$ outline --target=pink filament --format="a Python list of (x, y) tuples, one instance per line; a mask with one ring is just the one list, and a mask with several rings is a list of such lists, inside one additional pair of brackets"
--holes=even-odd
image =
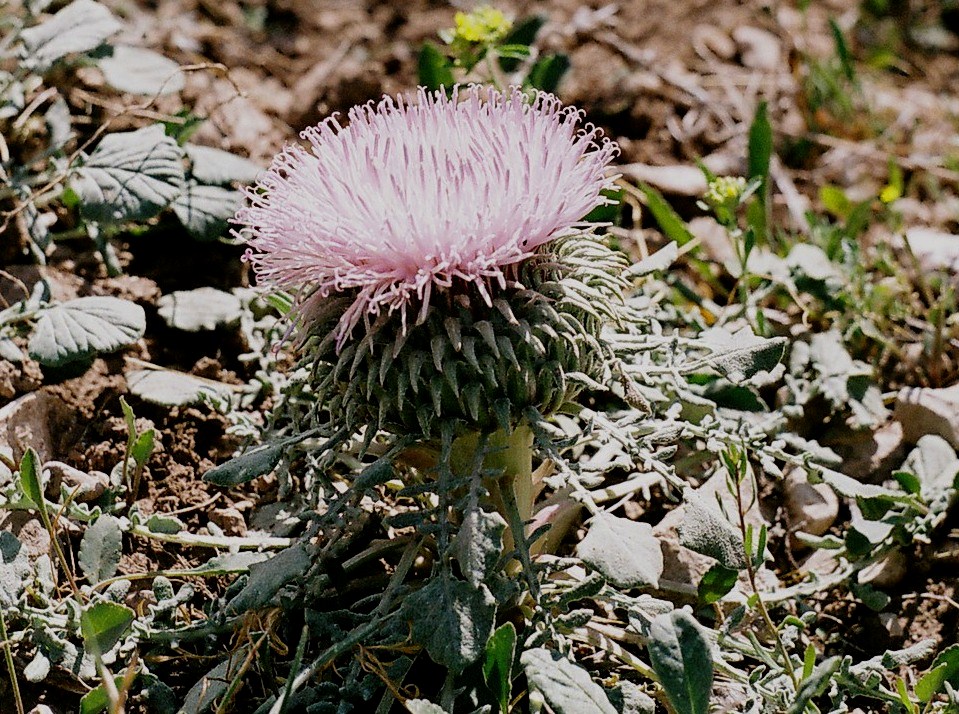
[(580, 128), (581, 112), (563, 105), (555, 96), (538, 91), (531, 98), (515, 87), (505, 92), (474, 86), (453, 91), (451, 96), (419, 90), (414, 100), (387, 97), (350, 110), (345, 128), (335, 116), (301, 132), (313, 151), (292, 144), (284, 148), (258, 183), (246, 191), (249, 202), (234, 218), (247, 239), (248, 253), (259, 283), (311, 297), (298, 305), (299, 318), (306, 328), (318, 298), (355, 290), (355, 301), (342, 316), (336, 332), (339, 350), (357, 323), (384, 310), (404, 312), (415, 301), (419, 316), (425, 315), (431, 294), (445, 290), (457, 279), (478, 284), (485, 296), (488, 281), (503, 282), (504, 268), (530, 257), (538, 247), (555, 238), (591, 228), (581, 219), (604, 200), (600, 192), (612, 184), (605, 172), (618, 148), (591, 126)]

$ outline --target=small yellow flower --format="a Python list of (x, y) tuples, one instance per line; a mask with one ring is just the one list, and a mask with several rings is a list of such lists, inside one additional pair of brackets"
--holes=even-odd
[(456, 12), (454, 19), (455, 25), (454, 38), (471, 43), (478, 43), (491, 44), (503, 38), (511, 30), (512, 24), (501, 11), (493, 7), (484, 5), (479, 7), (468, 13)]
[(704, 197), (705, 202), (711, 206), (735, 206), (746, 187), (746, 179), (741, 177), (725, 176), (723, 177), (718, 177), (709, 182), (708, 189)]

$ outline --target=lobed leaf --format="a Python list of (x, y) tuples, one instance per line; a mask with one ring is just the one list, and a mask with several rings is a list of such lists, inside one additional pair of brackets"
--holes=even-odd
[(37, 72), (43, 73), (68, 54), (86, 52), (95, 49), (105, 40), (121, 29), (122, 25), (105, 6), (91, 0), (75, 0), (39, 25), (23, 30), (20, 35), (26, 54), (24, 65)]
[(106, 136), (80, 166), (74, 170), (70, 185), (81, 199), (81, 214), (85, 219), (106, 223), (116, 223), (149, 219), (169, 205), (181, 192), (184, 183), (183, 152), (175, 140), (165, 135), (162, 125), (153, 125), (135, 131), (114, 133)]
[(98, 60), (98, 64), (108, 85), (122, 92), (155, 96), (179, 92), (185, 87), (185, 80), (178, 63), (152, 50), (144, 48), (119, 45), (113, 47), (111, 54)]
[(403, 605), (403, 610), (412, 624), (413, 638), (424, 646), (432, 659), (455, 673), (461, 672), (481, 656), (493, 631), (496, 608), (495, 600), (486, 586), (474, 587), (468, 583), (445, 575), (435, 577), (424, 587), (407, 597)]
[(541, 693), (552, 710), (558, 714), (616, 714), (616, 710), (610, 702), (603, 688), (593, 681), (587, 671), (559, 654), (543, 648), (535, 648), (523, 652), (520, 659), (531, 688)]
[(100, 296), (79, 298), (55, 305), (42, 311), (28, 345), (29, 355), (45, 366), (59, 367), (98, 353), (114, 352), (137, 341), (145, 332), (145, 313), (139, 305), (119, 298)]

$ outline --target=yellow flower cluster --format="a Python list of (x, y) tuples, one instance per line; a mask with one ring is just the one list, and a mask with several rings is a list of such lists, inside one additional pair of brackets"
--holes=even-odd
[(741, 177), (727, 176), (718, 177), (709, 182), (708, 189), (704, 197), (705, 202), (711, 206), (735, 206), (746, 187), (746, 179)]
[(478, 43), (491, 44), (501, 39), (508, 33), (513, 25), (499, 9), (483, 5), (468, 13), (458, 12), (454, 16), (455, 28), (454, 38), (471, 43)]

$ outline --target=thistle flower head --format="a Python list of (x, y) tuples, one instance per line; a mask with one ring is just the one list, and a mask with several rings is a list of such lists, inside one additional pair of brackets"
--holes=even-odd
[(330, 297), (350, 300), (336, 327), (336, 350), (340, 350), (359, 321), (398, 311), (405, 331), (408, 322), (424, 322), (432, 297), (458, 283), (474, 286), (491, 306), (490, 287), (505, 288), (511, 271), (546, 242), (590, 229), (581, 219), (603, 200), (601, 191), (611, 183), (605, 171), (617, 148), (591, 127), (580, 127), (581, 114), (545, 92), (528, 96), (516, 88), (504, 92), (473, 86), (446, 95), (419, 90), (415, 98), (387, 98), (350, 110), (346, 127), (335, 116), (301, 133), (311, 149), (288, 145), (257, 184), (248, 191), (249, 205), (238, 212), (235, 221), (249, 240), (247, 255), (261, 284), (293, 292), (299, 300), (296, 315), (306, 333)]

